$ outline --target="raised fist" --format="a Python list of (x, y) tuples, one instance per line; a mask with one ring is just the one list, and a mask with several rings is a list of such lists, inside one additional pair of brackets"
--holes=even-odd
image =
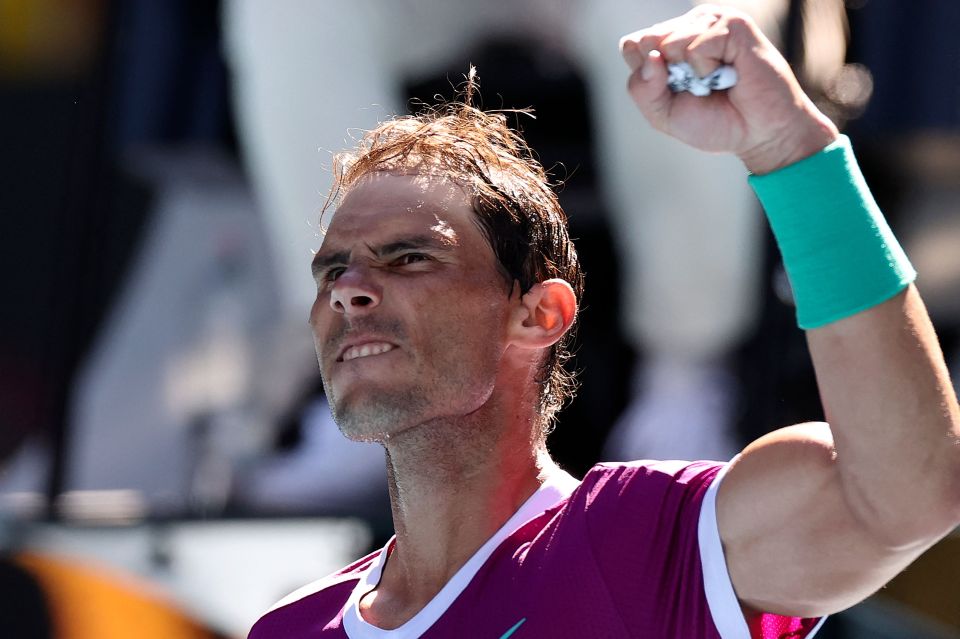
[[(802, 90), (787, 62), (749, 16), (735, 9), (710, 5), (701, 5), (684, 15), (624, 36), (620, 42), (621, 52), (631, 71), (627, 89), (643, 114), (654, 127), (694, 147), (711, 152), (731, 152), (740, 157), (753, 173), (766, 173), (815, 153), (835, 139), (838, 133), (834, 124), (820, 112)], [(730, 89), (699, 97), (687, 92), (674, 93), (667, 86), (667, 63), (687, 62), (700, 77), (707, 76), (723, 65), (731, 65), (737, 73), (737, 83)]]

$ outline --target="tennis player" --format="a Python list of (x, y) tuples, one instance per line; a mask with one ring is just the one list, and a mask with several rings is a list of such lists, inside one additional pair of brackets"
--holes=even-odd
[[(706, 152), (734, 153), (742, 160), (783, 253), (829, 423), (802, 423), (777, 430), (751, 444), (731, 462), (644, 461), (597, 465), (579, 482), (556, 466), (545, 447), (546, 434), (573, 385), (563, 366), (582, 288), (582, 275), (564, 216), (541, 168), (502, 116), (471, 107), (472, 78), (464, 102), (383, 123), (335, 163), (337, 210), (312, 265), (318, 291), (310, 319), (328, 398), (341, 431), (349, 438), (383, 444), (396, 533), (384, 548), (290, 595), (257, 621), (250, 638), (347, 637), (352, 639), (610, 637), (734, 639), (813, 636), (827, 614), (846, 609), (883, 585), (960, 522), (960, 413), (933, 330), (914, 284), (915, 273), (863, 182), (848, 141), (803, 93), (786, 62), (750, 19), (731, 9), (706, 6), (623, 38), (620, 49), (631, 71), (628, 91), (652, 126)], [(702, 78), (728, 65), (736, 76), (732, 87), (700, 96), (668, 89), (668, 64), (683, 62)]]

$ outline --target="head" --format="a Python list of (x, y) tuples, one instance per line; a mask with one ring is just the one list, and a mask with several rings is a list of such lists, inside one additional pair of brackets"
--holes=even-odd
[[(459, 186), (468, 197), (471, 221), (492, 252), (494, 275), (502, 281), (502, 295), (524, 295), (541, 282), (558, 279), (569, 283), (578, 305), (582, 294), (583, 277), (574, 245), (569, 235), (567, 220), (545, 172), (521, 136), (509, 128), (503, 112), (485, 112), (471, 106), (474, 81), (472, 68), (464, 101), (431, 108), (417, 115), (395, 118), (364, 134), (355, 150), (334, 157), (335, 182), (327, 206), (348, 200), (354, 188), (380, 174), (405, 175), (432, 174)], [(541, 432), (546, 435), (562, 405), (572, 397), (576, 386), (573, 374), (564, 368), (573, 335), (572, 325), (559, 339), (543, 349), (532, 384), (536, 384)]]

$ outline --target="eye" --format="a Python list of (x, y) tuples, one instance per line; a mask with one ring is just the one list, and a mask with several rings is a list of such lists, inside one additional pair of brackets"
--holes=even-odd
[(332, 282), (339, 278), (339, 277), (344, 271), (346, 267), (332, 267), (323, 273), (322, 281), (327, 282)]
[(432, 259), (428, 256), (420, 253), (406, 253), (394, 260), (393, 264), (400, 266), (408, 265), (420, 262), (424, 262)]

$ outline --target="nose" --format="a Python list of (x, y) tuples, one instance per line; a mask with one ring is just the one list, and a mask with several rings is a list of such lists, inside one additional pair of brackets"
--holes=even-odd
[(336, 312), (346, 314), (353, 314), (371, 311), (378, 306), (382, 298), (382, 289), (374, 280), (368, 268), (360, 265), (351, 265), (336, 279), (331, 290), (330, 301), (331, 308)]

